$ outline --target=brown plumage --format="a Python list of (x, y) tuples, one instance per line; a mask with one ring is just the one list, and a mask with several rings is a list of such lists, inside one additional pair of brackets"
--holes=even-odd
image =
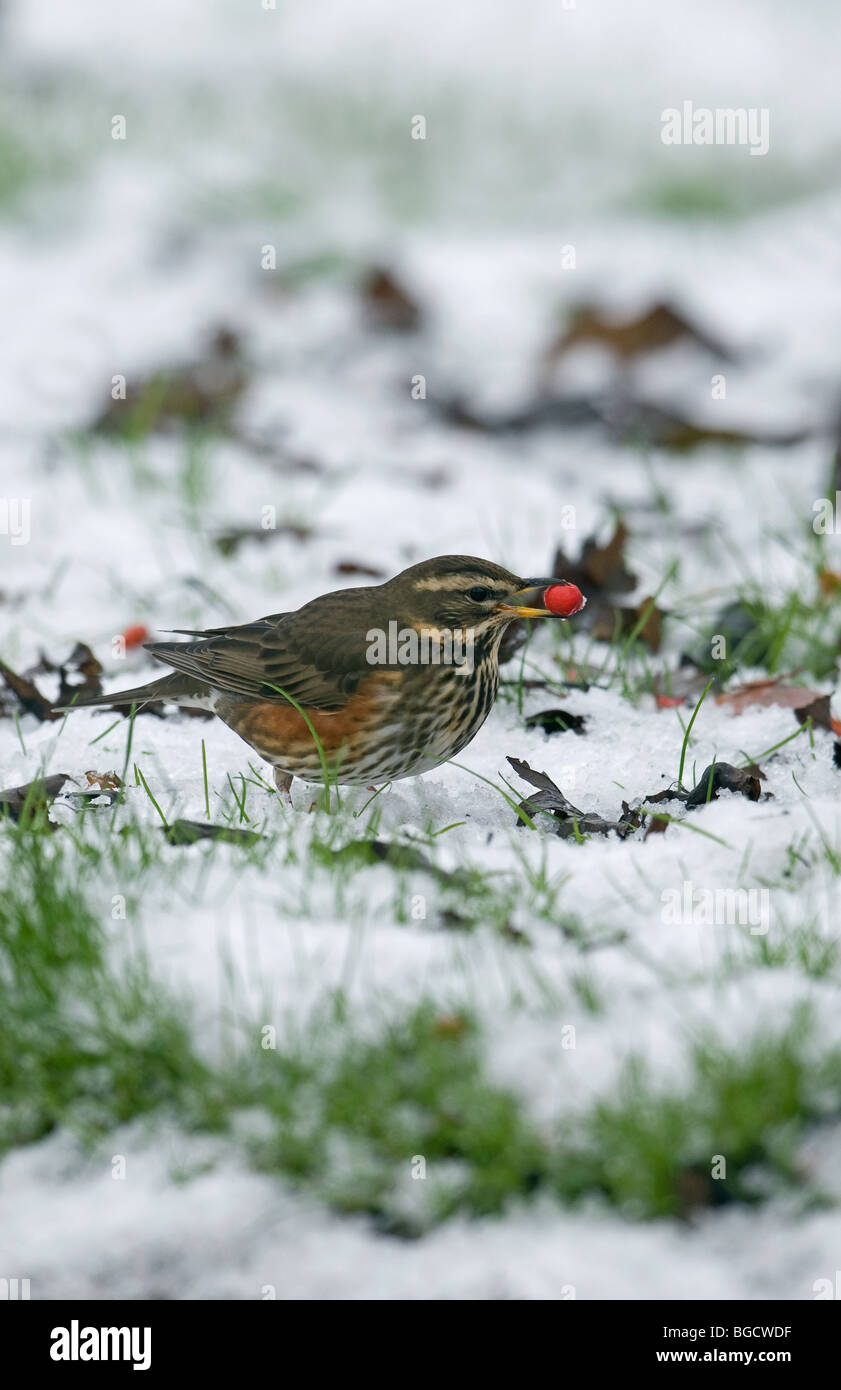
[(296, 611), (271, 615), (253, 623), (185, 634), (196, 640), (147, 644), (153, 657), (175, 668), (174, 673), (143, 687), (80, 702), (73, 707), (164, 700), (210, 708), (274, 767), (278, 786), (287, 790), (293, 776), (323, 781), (322, 752), (331, 777), (342, 783), (379, 783), (423, 772), (457, 754), (475, 735), (490, 711), (497, 692), (499, 643), (509, 623), (520, 617), (553, 617), (543, 604), (543, 590), (563, 579), (522, 579), (489, 561), (467, 556), (443, 556), (416, 564), (382, 585), (340, 590), (318, 597)]

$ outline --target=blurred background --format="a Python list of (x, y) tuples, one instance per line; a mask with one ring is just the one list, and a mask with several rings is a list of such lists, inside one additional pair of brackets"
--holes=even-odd
[[(749, 447), (834, 428), (841, 335), (841, 210), (837, 178), (841, 120), (828, 53), (841, 21), (831, 3), (617, 3), (431, 4), (409, 22), (375, 0), (359, 5), (176, 0), (147, 5), (79, 3), (58, 14), (47, 2), (3, 4), (0, 115), (0, 287), (5, 329), (0, 347), (2, 462), (13, 496), (19, 471), (63, 504), (36, 510), (36, 545), (13, 559), (44, 571), (59, 544), (79, 560), (95, 540), (101, 564), (129, 562), (141, 607), (159, 570), (196, 571), (207, 535), (259, 529), (264, 504), (278, 511), (271, 554), (243, 545), (247, 583), (294, 583), (303, 529), (317, 534), (307, 557), (312, 581), (348, 560), (387, 570), (431, 552), (477, 548), (512, 563), (556, 541), (546, 501), (574, 504), (578, 527), (598, 525), (609, 508), (649, 500), (661, 454), (699, 428), (734, 433), (748, 455), (734, 496), (731, 458), (691, 437), (709, 471), (684, 469), (676, 500), (705, 517), (714, 491), (720, 513), (746, 499), (761, 510), (818, 451), (772, 456)], [(757, 158), (743, 145), (664, 145), (661, 113), (684, 104), (767, 109), (771, 148)], [(152, 537), (125, 505), (125, 487), (144, 499)], [(758, 456), (763, 477), (783, 477), (757, 498), (751, 468)], [(135, 411), (108, 408), (119, 375)], [(712, 397), (711, 379), (730, 362), (725, 399)], [(184, 452), (183, 424), (211, 426)], [(680, 316), (676, 327), (656, 321), (661, 307)]]

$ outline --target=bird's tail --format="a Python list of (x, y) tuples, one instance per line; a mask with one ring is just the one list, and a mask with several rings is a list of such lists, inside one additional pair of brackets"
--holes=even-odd
[(212, 687), (194, 678), (176, 672), (144, 685), (126, 690), (93, 697), (83, 697), (66, 704), (55, 706), (57, 710), (73, 710), (82, 708), (107, 707), (114, 705), (146, 704), (152, 701), (167, 701), (186, 706), (211, 709)]

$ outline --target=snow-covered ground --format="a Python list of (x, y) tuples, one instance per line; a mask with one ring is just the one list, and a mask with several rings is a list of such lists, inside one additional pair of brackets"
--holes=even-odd
[[(411, 18), (379, 0), (356, 5), (174, 0), (147, 6), (19, 0), (5, 7), (0, 149), (26, 149), (30, 174), (0, 185), (0, 497), (27, 503), (28, 536), (0, 535), (0, 657), (17, 671), (90, 643), (115, 690), (159, 673), (137, 651), (117, 660), (111, 641), (133, 623), (154, 631), (224, 624), (290, 608), (343, 583), (336, 566), (351, 561), (390, 573), (435, 553), (481, 554), (522, 574), (547, 573), (557, 544), (572, 553), (623, 513), (638, 590), (674, 614), (652, 669), (672, 669), (724, 606), (753, 585), (773, 604), (794, 591), (816, 594), (813, 503), (827, 494), (841, 366), (841, 185), (835, 172), (841, 125), (829, 52), (841, 19), (831, 6), (659, 4), (429, 4)], [(609, 817), (675, 781), (691, 706), (659, 709), (641, 684), (631, 691), (621, 681), (503, 701), (459, 760), (377, 797), (380, 839), (418, 839), (443, 871), (475, 870), (498, 889), (516, 934), (490, 921), (453, 931), (439, 880), (379, 864), (340, 881), (311, 847), (329, 834), (300, 784), (291, 810), (249, 783), (249, 823), (274, 839), (265, 857), (244, 863), (236, 846), (165, 847), (141, 890), (98, 867), (85, 886), (110, 935), (113, 970), (144, 949), (160, 987), (190, 1003), (195, 1049), (213, 1067), (224, 1061), (231, 1018), (302, 1027), (341, 988), (359, 1034), (428, 1000), (443, 1016), (476, 1015), (486, 1078), (514, 1094), (543, 1135), (619, 1094), (630, 1054), (646, 1059), (653, 1090), (692, 1087), (691, 1048), (701, 1037), (737, 1056), (811, 1006), (819, 1050), (841, 1049), (838, 1006), (841, 821), (831, 733), (797, 736), (791, 708), (753, 706), (737, 717), (709, 696), (694, 723), (686, 770), (757, 756), (767, 776), (756, 804), (728, 792), (658, 835), (567, 840), (518, 827), (501, 790), (511, 754), (550, 774), (577, 806)], [(544, 1195), (477, 1220), (456, 1216), (411, 1242), (382, 1236), (364, 1216), (338, 1215), (320, 1195), (250, 1167), (236, 1138), (187, 1135), (173, 1116), (119, 1127), (88, 1151), (64, 1128), (9, 1153), (0, 1166), (0, 1277), (30, 1278), (33, 1297), (302, 1298), (810, 1298), (841, 1257), (841, 1129), (830, 1095), (797, 1160), (829, 1205), (813, 1211), (792, 1186), (760, 1206), (704, 1206), (686, 1218), (638, 1219), (592, 1198), (570, 1209)], [(714, 361), (682, 347), (633, 368), (640, 392), (722, 429), (812, 430), (791, 449), (704, 447), (687, 456), (621, 446), (593, 428), (497, 435), (453, 429), (435, 405), (457, 395), (489, 413), (518, 408), (533, 390), (539, 356), (573, 303), (596, 299), (621, 315), (665, 297), (739, 352), (722, 401), (711, 396)], [(188, 447), (176, 432), (128, 445), (88, 432), (120, 372), (130, 383), (169, 362), (194, 359), (219, 323), (240, 333), (250, 381), (236, 408), (236, 432)], [(204, 739), (212, 820), (222, 819), (253, 755), (221, 722), (138, 719), (132, 752), (166, 817), (205, 818)], [(123, 769), (128, 726), (102, 711), (54, 723), (0, 719), (2, 787), (24, 784), (39, 773)], [(659, 112), (691, 98), (699, 105), (768, 107), (771, 150), (663, 147)], [(769, 892), (770, 928), (664, 921), (664, 892), (695, 886)], [(355, 285), (370, 264), (391, 266), (424, 313), (418, 333), (384, 334), (369, 327)], [(523, 716), (557, 704), (588, 719), (584, 737), (526, 729)], [(277, 532), (222, 555), (213, 538), (231, 528), (259, 530), (265, 507), (276, 509)], [(116, 823), (158, 824), (156, 808), (132, 777)], [(612, 663), (573, 623), (560, 653), (567, 663)], [(545, 632), (529, 647), (527, 675), (562, 672)], [(582, 354), (569, 380), (583, 388), (605, 376), (603, 362)], [(700, 202), (697, 217), (664, 214), (675, 186)], [(821, 563), (841, 570), (841, 540), (825, 536)], [(365, 807), (369, 792), (344, 791), (343, 814)], [(57, 803), (53, 819), (72, 827), (79, 812)], [(112, 921), (112, 899), (130, 900), (126, 921)], [(112, 1180), (112, 1156), (126, 1155), (126, 1180)], [(427, 118), (427, 140), (411, 140), (415, 116)], [(114, 116), (125, 116), (126, 140), (111, 140)]]

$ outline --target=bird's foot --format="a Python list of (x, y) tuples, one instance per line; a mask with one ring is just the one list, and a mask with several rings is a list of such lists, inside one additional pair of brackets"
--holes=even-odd
[(283, 771), (275, 766), (273, 773), (275, 783), (279, 797), (282, 803), (290, 807), (292, 806), (291, 788), (293, 781), (293, 775)]

